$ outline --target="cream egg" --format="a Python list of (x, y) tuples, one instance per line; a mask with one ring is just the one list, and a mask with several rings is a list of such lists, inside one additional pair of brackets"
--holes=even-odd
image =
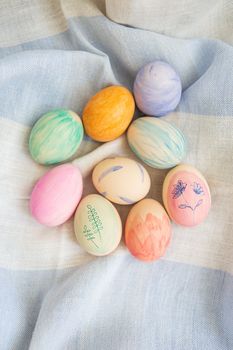
[(120, 242), (122, 234), (122, 223), (119, 215), (113, 204), (103, 197), (97, 194), (91, 194), (82, 199), (75, 213), (74, 224), (75, 235), (80, 246), (90, 254), (98, 256), (108, 255), (109, 254), (116, 249)]
[(112, 158), (109, 158), (102, 161), (95, 167), (92, 176), (93, 183), (98, 192), (111, 201), (118, 204), (127, 205), (132, 204), (140, 200), (146, 196), (150, 189), (151, 181), (148, 173), (146, 169), (138, 162), (128, 158), (120, 157), (116, 157)]

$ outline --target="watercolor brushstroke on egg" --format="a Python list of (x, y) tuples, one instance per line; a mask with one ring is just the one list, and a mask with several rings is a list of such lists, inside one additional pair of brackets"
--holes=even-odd
[[(180, 156), (181, 151), (183, 151), (182, 147), (185, 143), (184, 137), (179, 130), (170, 124), (166, 122), (162, 121), (158, 119), (154, 120), (150, 120), (149, 118), (142, 120), (138, 119), (139, 125), (139, 129), (141, 128), (144, 133), (148, 133), (150, 137), (157, 146), (158, 147), (157, 151), (162, 149), (165, 153), (161, 154), (160, 161), (161, 163), (165, 157), (167, 157), (167, 161), (172, 162), (177, 162), (177, 160)], [(169, 150), (173, 153), (168, 153)], [(165, 144), (166, 148), (163, 148)], [(156, 125), (155, 123), (156, 120)]]
[(140, 163), (136, 162), (137, 165), (140, 171), (142, 178), (142, 182), (144, 182), (144, 169)]
[(140, 118), (135, 121), (132, 126), (132, 135), (129, 139), (129, 143), (132, 150), (137, 156), (150, 166), (158, 168), (166, 168), (175, 165), (180, 162), (184, 155), (185, 151), (185, 142), (184, 137), (180, 131), (168, 123), (166, 123), (157, 119), (155, 125), (155, 120), (150, 121), (150, 118), (146, 117), (147, 118)]
[(128, 204), (132, 204), (136, 202), (124, 196), (119, 196), (120, 199), (124, 202)]
[(113, 172), (115, 172), (122, 169), (123, 167), (124, 166), (116, 165), (114, 166), (113, 166), (107, 169), (101, 173), (98, 179), (98, 182), (102, 182), (100, 181), (109, 174)]
[[(46, 114), (38, 120), (32, 129), (29, 141), (29, 145), (30, 151), (34, 159), (46, 165), (57, 163), (70, 158), (75, 153), (83, 138), (83, 127), (80, 119), (76, 117), (67, 110), (57, 109)], [(57, 139), (57, 135), (59, 135), (59, 140)]]

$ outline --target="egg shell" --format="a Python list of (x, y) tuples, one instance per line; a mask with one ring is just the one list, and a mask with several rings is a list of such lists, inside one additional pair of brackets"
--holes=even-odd
[(130, 126), (127, 133), (127, 137), (129, 145), (132, 150), (143, 162), (152, 167), (161, 169), (165, 169), (173, 167), (182, 161), (186, 154), (186, 142), (184, 136), (180, 130), (164, 120), (146, 116), (135, 120)]
[(145, 168), (139, 163), (131, 159), (122, 157), (116, 157), (112, 158), (106, 159), (100, 162), (94, 169), (92, 176), (93, 183), (98, 192), (104, 196), (109, 200), (115, 203), (126, 205), (132, 204), (140, 200), (146, 196), (150, 189), (151, 183), (149, 175)]
[(163, 201), (170, 218), (179, 225), (191, 227), (200, 224), (207, 216), (211, 207), (211, 196), (208, 184), (202, 174), (197, 169), (190, 165), (183, 164), (176, 167), (169, 172), (166, 177), (163, 184)]
[(178, 104), (181, 97), (182, 87), (180, 78), (174, 69), (168, 63), (161, 61), (155, 61), (148, 64), (141, 68), (136, 77), (133, 90), (137, 106), (143, 113), (155, 116), (162, 116), (174, 110)]
[(32, 192), (30, 200), (30, 211), (34, 218), (40, 223), (47, 226), (57, 226), (68, 220), (74, 212), (82, 196), (83, 184), (82, 177), (79, 169), (71, 164), (63, 164), (50, 170), (43, 176), (39, 180), (36, 184)]
[(32, 158), (38, 163), (47, 165), (61, 162), (67, 160), (76, 152), (82, 141), (84, 132), (82, 122), (79, 116), (70, 110), (58, 109), (44, 115), (36, 122), (31, 131), (29, 141), (29, 148)]
[(134, 98), (129, 90), (122, 86), (111, 86), (101, 90), (89, 100), (83, 111), (83, 121), (86, 133), (93, 139), (97, 141), (104, 142), (116, 139), (118, 137), (123, 134), (132, 120), (135, 108)]
[(128, 248), (132, 255), (141, 260), (146, 261), (152, 261), (158, 259), (164, 255), (171, 238), (171, 225), (170, 220), (165, 210), (160, 203), (152, 199), (144, 199), (135, 205), (134, 205), (127, 217), (125, 229), (125, 241)]
[(109, 254), (116, 249), (120, 242), (122, 234), (122, 225), (120, 217), (116, 209), (108, 200), (101, 196), (96, 194), (91, 194), (82, 199), (76, 211), (74, 221), (74, 228), (76, 237), (79, 244), (82, 248), (92, 255), (101, 256)]

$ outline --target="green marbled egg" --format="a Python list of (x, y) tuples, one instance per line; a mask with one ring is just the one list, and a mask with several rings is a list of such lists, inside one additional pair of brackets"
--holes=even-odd
[(82, 141), (84, 132), (82, 122), (79, 116), (70, 110), (58, 109), (45, 114), (36, 122), (31, 131), (29, 141), (29, 148), (32, 158), (38, 163), (47, 165), (62, 162), (67, 160), (76, 152)]

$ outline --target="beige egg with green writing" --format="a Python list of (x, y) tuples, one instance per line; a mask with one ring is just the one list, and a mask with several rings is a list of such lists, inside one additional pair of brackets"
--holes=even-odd
[(122, 234), (122, 223), (119, 215), (116, 209), (108, 200), (101, 196), (96, 194), (91, 194), (82, 199), (75, 213), (74, 224), (75, 235), (80, 246), (89, 253), (96, 256), (103, 256), (109, 254), (116, 249), (120, 242)]

